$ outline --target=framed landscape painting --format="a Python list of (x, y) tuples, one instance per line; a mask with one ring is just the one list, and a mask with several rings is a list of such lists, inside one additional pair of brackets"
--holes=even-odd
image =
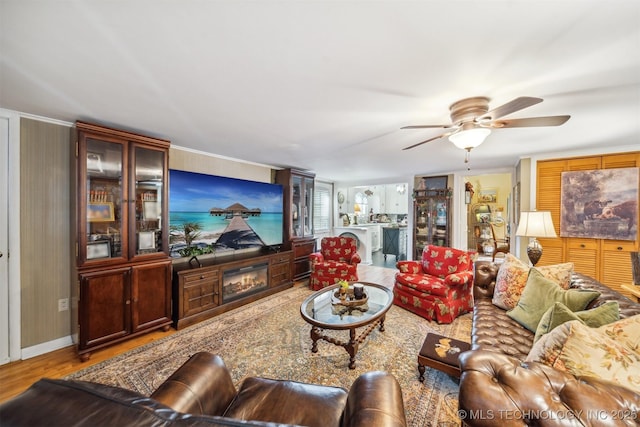
[(101, 203), (89, 203), (87, 206), (87, 218), (89, 222), (110, 222), (115, 220), (114, 211), (114, 206), (112, 202), (105, 202)]
[(635, 240), (637, 235), (639, 168), (601, 169), (597, 170), (561, 172), (561, 196), (560, 233), (561, 237), (582, 237), (621, 240)]

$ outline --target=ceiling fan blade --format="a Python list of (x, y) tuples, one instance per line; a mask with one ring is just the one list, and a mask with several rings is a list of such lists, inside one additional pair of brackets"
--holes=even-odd
[(568, 121), (571, 116), (569, 115), (562, 115), (560, 116), (554, 116), (540, 117), (528, 118), (505, 120), (498, 120), (491, 123), (489, 127), (496, 128), (506, 128), (529, 127), (559, 126)]
[(403, 148), (403, 150), (408, 150), (416, 147), (429, 142), (451, 135), (451, 134), (455, 132), (451, 131), (453, 132), (447, 132), (443, 134), (431, 138), (415, 144), (407, 147)]
[(454, 125), (448, 124), (446, 125), (414, 125), (401, 127), (401, 129), (414, 129), (433, 128), (449, 128), (453, 126)]
[(539, 103), (544, 100), (540, 98), (530, 97), (519, 97), (501, 106), (497, 107), (481, 116), (476, 118), (476, 122), (478, 122), (490, 120), (494, 120), (507, 115)]

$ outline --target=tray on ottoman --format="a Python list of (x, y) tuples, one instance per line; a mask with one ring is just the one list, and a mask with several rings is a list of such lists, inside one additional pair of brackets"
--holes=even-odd
[(425, 366), (439, 370), (457, 378), (460, 376), (460, 370), (458, 362), (458, 357), (460, 353), (470, 350), (470, 344), (465, 342), (433, 333), (428, 333), (423, 344), (418, 356), (418, 369), (420, 376), (420, 381), (424, 381)]

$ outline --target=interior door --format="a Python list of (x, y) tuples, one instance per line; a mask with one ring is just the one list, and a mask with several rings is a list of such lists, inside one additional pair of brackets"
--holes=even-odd
[(5, 117), (0, 117), (0, 326), (0, 364), (8, 363), (10, 359), (9, 350), (9, 312), (8, 308), (9, 304), (8, 273), (8, 163), (9, 129), (9, 119)]

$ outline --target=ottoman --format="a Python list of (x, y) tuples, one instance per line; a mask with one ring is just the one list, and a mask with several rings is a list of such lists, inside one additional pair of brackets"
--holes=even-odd
[(425, 365), (446, 373), (456, 378), (460, 378), (460, 370), (458, 362), (458, 357), (460, 353), (470, 350), (470, 345), (469, 343), (446, 337), (435, 333), (428, 333), (423, 344), (418, 356), (418, 362), (419, 380), (424, 382)]

